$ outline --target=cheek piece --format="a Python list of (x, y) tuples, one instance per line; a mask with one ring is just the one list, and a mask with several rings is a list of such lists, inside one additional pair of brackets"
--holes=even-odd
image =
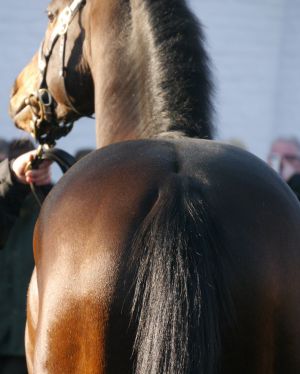
[[(56, 144), (56, 140), (63, 136), (66, 136), (72, 129), (74, 121), (85, 114), (79, 112), (73, 105), (66, 89), (66, 75), (67, 69), (65, 65), (65, 56), (67, 33), (69, 27), (75, 16), (85, 5), (85, 0), (73, 0), (69, 6), (65, 7), (58, 17), (56, 25), (49, 40), (48, 46), (45, 46), (44, 40), (39, 48), (38, 57), (38, 67), (40, 72), (41, 78), (40, 84), (38, 90), (34, 93), (30, 94), (25, 100), (25, 104), (30, 106), (32, 114), (31, 128), (31, 132), (34, 138), (41, 144), (47, 144), (50, 148)], [(70, 121), (65, 120), (61, 122), (58, 121), (55, 111), (57, 104), (50, 92), (46, 81), (46, 77), (49, 63), (54, 47), (58, 41), (60, 42), (59, 51), (59, 55), (61, 63), (58, 73), (67, 105), (74, 114), (74, 118)]]

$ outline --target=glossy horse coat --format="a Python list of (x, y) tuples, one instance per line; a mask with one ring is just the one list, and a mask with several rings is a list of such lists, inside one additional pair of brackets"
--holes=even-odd
[[(89, 0), (78, 12), (68, 27), (66, 50), (67, 71), (65, 83), (72, 105), (85, 114), (95, 108), (98, 150), (75, 165), (55, 187), (46, 200), (35, 231), (34, 244), (36, 267), (29, 290), (26, 342), (29, 373), (42, 374), (73, 373), (106, 374), (132, 373), (145, 374), (283, 374), (294, 374), (300, 371), (299, 225), (300, 213), (298, 201), (286, 185), (262, 162), (248, 153), (230, 146), (211, 141), (211, 89), (209, 69), (199, 27), (182, 0), (138, 1), (103, 1)], [(26, 98), (40, 86), (36, 56), (16, 80), (11, 101), (11, 113), (19, 127), (31, 132), (32, 108), (38, 104), (33, 101), (29, 111)], [(56, 103), (55, 112), (58, 121), (68, 121), (77, 115), (68, 104), (57, 71), (61, 63), (58, 44), (53, 47), (46, 77), (48, 88)], [(44, 44), (45, 48), (68, 1), (53, 0), (48, 8), (50, 21)]]

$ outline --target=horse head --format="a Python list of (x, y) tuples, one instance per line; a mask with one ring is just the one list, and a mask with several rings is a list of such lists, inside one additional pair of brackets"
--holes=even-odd
[(44, 41), (38, 52), (16, 80), (11, 101), (11, 116), (18, 127), (34, 134), (41, 143), (48, 143), (69, 131), (71, 123), (82, 115), (89, 115), (95, 112), (97, 141), (98, 147), (116, 142), (130, 139), (151, 138), (163, 135), (211, 138), (212, 134), (211, 115), (211, 84), (209, 63), (204, 46), (201, 28), (183, 0), (167, 1), (131, 0), (127, 1), (113, 0), (109, 1), (83, 0), (52, 0), (48, 8), (49, 22)]
[(47, 13), (49, 21), (44, 40), (30, 63), (25, 67), (16, 80), (13, 89), (10, 104), (10, 113), (17, 127), (33, 134), (40, 143), (50, 143), (69, 132), (74, 121), (83, 115), (91, 115), (94, 111), (93, 84), (92, 77), (88, 62), (89, 48), (87, 40), (85, 36), (84, 19), (87, 15), (84, 11), (85, 1), (77, 0), (70, 2), (66, 0), (53, 0), (47, 8)]

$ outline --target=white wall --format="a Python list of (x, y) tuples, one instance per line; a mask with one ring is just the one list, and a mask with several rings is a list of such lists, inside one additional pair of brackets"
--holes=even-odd
[(300, 137), (300, 0), (285, 0), (284, 19), (284, 24), (281, 42), (280, 65), (277, 88), (275, 94), (274, 131), (275, 135), (285, 133), (295, 134)]
[[(284, 134), (294, 134), (300, 136), (300, 129), (298, 125), (300, 111), (300, 0), (189, 0), (193, 8), (205, 26), (209, 51), (213, 61), (217, 90), (216, 100), (218, 136), (223, 139), (235, 137), (241, 139), (251, 151), (264, 158), (271, 140), (274, 136)], [(10, 0), (0, 2), (0, 43), (1, 47), (0, 70), (0, 137), (10, 138), (24, 135), (13, 127), (7, 113), (10, 89), (17, 74), (37, 49), (42, 38), (47, 20), (44, 11), (47, 5), (47, 0)], [(85, 120), (75, 124), (75, 130), (63, 140), (57, 145), (73, 153), (78, 148), (87, 146), (94, 147), (94, 125), (92, 120)]]
[(215, 66), (215, 76), (217, 84), (217, 126), (219, 130), (219, 137), (223, 139), (238, 138), (244, 142), (249, 149), (260, 157), (265, 158), (271, 140), (278, 135), (296, 135), (300, 137), (300, 128), (298, 124), (300, 113), (300, 18), (300, 0), (189, 0), (205, 27), (210, 54)]

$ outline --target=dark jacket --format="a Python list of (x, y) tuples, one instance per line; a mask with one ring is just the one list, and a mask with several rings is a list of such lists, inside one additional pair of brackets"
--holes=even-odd
[(29, 186), (17, 182), (14, 178), (9, 166), (9, 161), (6, 159), (0, 163), (0, 248), (2, 248), (8, 239), (9, 233), (16, 220), (18, 217), (21, 206), (24, 200), (28, 194), (30, 190)]
[(18, 216), (11, 230), (4, 248), (0, 252), (0, 355), (19, 356), (24, 356), (24, 340), (26, 313), (26, 296), (29, 283), (34, 266), (32, 243), (32, 239), (34, 227), (39, 209), (32, 195), (28, 195), (23, 203)]
[(33, 258), (32, 241), (34, 227), (39, 210), (39, 208), (32, 195), (29, 187), (18, 182), (14, 179), (13, 174), (10, 169), (8, 160), (5, 160), (0, 163), (0, 245), (2, 249), (0, 252), (0, 355), (17, 356), (24, 356), (24, 339), (26, 312), (26, 296), (28, 287), (34, 264)]

